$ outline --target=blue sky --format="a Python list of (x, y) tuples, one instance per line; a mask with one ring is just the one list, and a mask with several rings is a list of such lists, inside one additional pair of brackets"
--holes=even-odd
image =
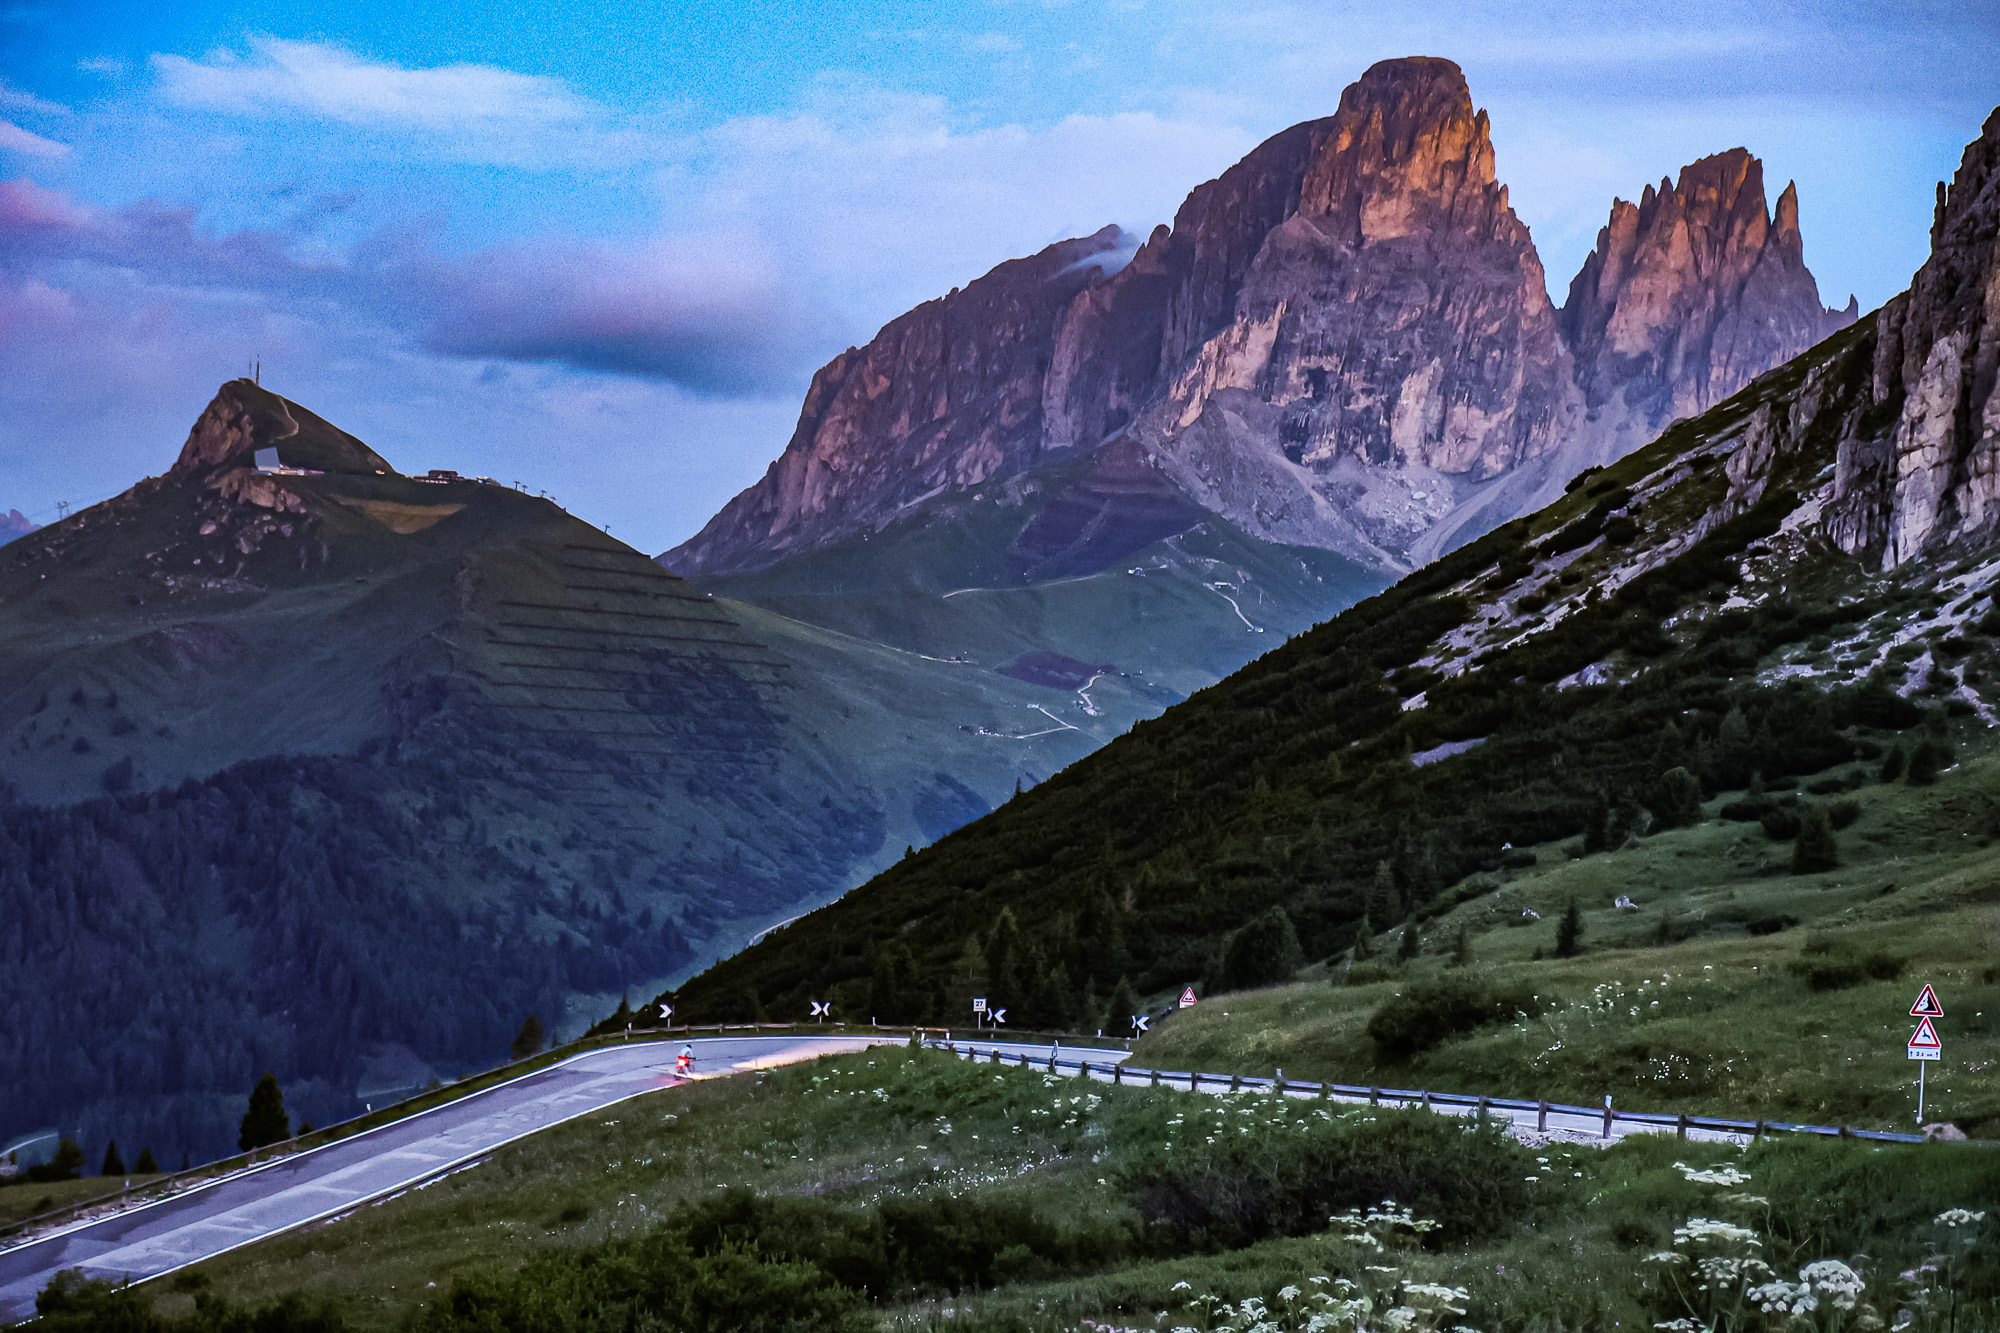
[(1854, 292), (1868, 309), (1903, 287), (1925, 251), (1933, 190), (2000, 96), (2000, 8), (1987, 4), (1324, 4), (1021, 0), (928, 4), (340, 3), (0, 0), (0, 502), (47, 520), (58, 500), (89, 503), (165, 466), (213, 388), (261, 353), (267, 382), (364, 437), (404, 469), (444, 466), (526, 482), (649, 551), (681, 540), (783, 448), (812, 368), (896, 314), (1013, 256), (1114, 221), (1141, 232), (1266, 135), (1334, 109), (1341, 89), (1376, 59), (1416, 53), (1456, 59), (1491, 116), (1500, 174), (1535, 237), (1559, 302), (1610, 206), (1696, 157), (1740, 144), (1763, 157), (1771, 193), (1797, 178), (1808, 260), (1830, 305)]

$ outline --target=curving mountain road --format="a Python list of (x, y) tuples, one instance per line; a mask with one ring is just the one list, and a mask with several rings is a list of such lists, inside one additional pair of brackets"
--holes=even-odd
[[(652, 1090), (679, 1084), (671, 1066), (680, 1042), (652, 1041), (591, 1052), (373, 1130), (187, 1191), (180, 1195), (0, 1250), (0, 1325), (33, 1317), (35, 1296), (58, 1270), (80, 1267), (89, 1277), (138, 1279), (155, 1277), (421, 1183), (481, 1158), (506, 1143)], [(698, 1077), (789, 1063), (903, 1039), (885, 1036), (703, 1038), (695, 1041)]]

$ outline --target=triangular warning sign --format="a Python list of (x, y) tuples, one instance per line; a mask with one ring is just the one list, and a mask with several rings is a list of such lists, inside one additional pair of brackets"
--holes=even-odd
[(1941, 1042), (1934, 1028), (1930, 1016), (1920, 1018), (1919, 1024), (1908, 1042), (1908, 1047), (1920, 1049), (1934, 1049), (1941, 1048)]
[(1932, 986), (1927, 983), (1923, 987), (1917, 1000), (1909, 1012), (1913, 1016), (1928, 1018), (1943, 1016), (1944, 1012)]
[(1197, 1002), (1197, 997), (1191, 985), (1184, 988), (1179, 1000), (1179, 1007), (1184, 1008), (1194, 1006)]

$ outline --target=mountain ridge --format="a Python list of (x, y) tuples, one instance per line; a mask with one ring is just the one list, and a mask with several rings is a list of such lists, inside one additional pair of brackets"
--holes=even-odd
[[(1602, 465), (1853, 319), (1821, 306), (1798, 239), (1795, 187), (1766, 215), (1760, 163), (1741, 148), (1694, 162), (1635, 206), (1619, 201), (1561, 311), (1550, 303), (1538, 255), (1496, 177), (1488, 125), (1452, 62), (1420, 57), (1378, 63), (1345, 91), (1335, 115), (1282, 130), (1190, 196), (1121, 266), (1029, 302), (1013, 287), (1028, 272), (1078, 273), (1073, 248), (1111, 252), (1113, 228), (1000, 266), (964, 290), (893, 321), (869, 347), (844, 353), (817, 375), (792, 441), (767, 475), (661, 561), (689, 575), (745, 574), (854, 536), (943, 496), (1116, 442), (1141, 448), (1191, 502), (1268, 541), (1324, 547), (1393, 574), (1542, 501), (1582, 466)], [(977, 375), (937, 378), (942, 343), (932, 335), (916, 361), (899, 361), (911, 329), (944, 316), (956, 358), (978, 366), (987, 334), (957, 320), (978, 308), (972, 292), (1006, 289), (1043, 324), (1008, 318), (992, 331), (993, 354), (1020, 373), (1031, 349), (1040, 360), (1038, 403), (1017, 377), (997, 396)], [(828, 429), (827, 406), (838, 382), (851, 399), (895, 405), (887, 427)], [(934, 439), (912, 467), (903, 441), (920, 417)], [(953, 450), (947, 438), (976, 424), (976, 443)]]
[(2000, 110), (1995, 110), (1939, 200), (1933, 252), (1905, 294), (1605, 468), (1576, 478), (1556, 504), (1505, 524), (1312, 630), (824, 909), (688, 982), (670, 997), (689, 1018), (733, 1017), (748, 997), (775, 1008), (806, 994), (934, 1022), (962, 1014), (971, 994), (1000, 994), (1028, 1025), (1088, 1024), (1114, 987), (1155, 995), (1195, 978), (1230, 983), (1222, 943), (1257, 914), (1277, 910), (1309, 958), (1365, 954), (1371, 931), (1446, 911), (1514, 846), (1571, 838), (1596, 851), (1688, 818), (1687, 797), (1820, 773), (1911, 741), (1935, 756), (1999, 719), (2000, 572), (1989, 460), (2000, 445), (2000, 339), (1989, 313), (2000, 284)]

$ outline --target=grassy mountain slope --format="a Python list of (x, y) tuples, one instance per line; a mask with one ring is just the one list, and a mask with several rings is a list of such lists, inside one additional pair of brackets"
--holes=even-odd
[(1866, 320), (1610, 468), (1584, 476), (1561, 503), (1496, 531), (1288, 644), (811, 918), (694, 980), (677, 995), (687, 1014), (730, 1014), (753, 993), (768, 1007), (813, 993), (914, 1017), (957, 1020), (977, 992), (1011, 997), (1016, 1022), (1085, 1025), (1122, 976), (1143, 996), (1198, 978), (1217, 988), (1261, 980), (1255, 960), (1229, 961), (1230, 932), (1278, 906), (1311, 960), (1350, 950), (1365, 915), (1376, 926), (1427, 912), (1504, 865), (1507, 849), (1572, 839), (1608, 848), (1691, 817), (1671, 770), (1694, 775), (1696, 796), (1838, 769), (1898, 746), (1942, 753), (1992, 713), (1983, 695), (1999, 662), (1980, 624), (1999, 565), (1976, 549), (1878, 574), (1832, 545), (1819, 528), (1842, 440), (1887, 429), (1897, 413), (1870, 396), (1874, 324)]
[[(139, 1305), (186, 1318), (197, 1298), (255, 1304), (286, 1296), (319, 1303), (346, 1328), (434, 1330), (623, 1326), (687, 1302), (672, 1327), (728, 1329), (779, 1324), (801, 1286), (840, 1284), (852, 1326), (822, 1314), (803, 1327), (937, 1328), (1046, 1333), (1092, 1327), (1204, 1326), (1200, 1297), (1259, 1298), (1278, 1310), (1321, 1277), (1355, 1283), (1388, 1308), (1425, 1306), (1420, 1282), (1462, 1289), (1449, 1303), (1477, 1328), (1639, 1326), (1686, 1314), (1645, 1256), (1670, 1247), (1691, 1214), (1743, 1224), (1781, 1278), (1818, 1259), (1844, 1255), (1865, 1273), (1872, 1307), (1911, 1309), (1911, 1332), (1990, 1330), (2000, 1279), (1982, 1228), (1954, 1230), (1932, 1220), (1949, 1207), (1979, 1208), (2000, 1186), (2000, 1160), (1981, 1148), (1768, 1141), (1750, 1150), (1663, 1138), (1600, 1149), (1562, 1141), (1529, 1148), (1426, 1114), (1109, 1086), (891, 1048), (661, 1091), (501, 1150), (476, 1168), (316, 1228), (256, 1244), (132, 1293)], [(1378, 1206), (1386, 1196), (1437, 1226), (1426, 1234), (1378, 1221), (1379, 1249), (1331, 1216)], [(1947, 1258), (1930, 1301), (1913, 1301), (1896, 1274), (1941, 1251)], [(1689, 1174), (1720, 1167), (1747, 1177), (1753, 1198)], [(709, 1270), (698, 1263), (732, 1241), (755, 1256)]]
[[(0, 552), (0, 953), (0, 990), (10, 1013), (0, 1063), (27, 1093), (7, 1099), (0, 1136), (53, 1124), (153, 1147), (164, 1158), (227, 1148), (246, 1088), (266, 1068), (280, 1073), (300, 1114), (322, 1121), (435, 1070), (491, 1063), (530, 1011), (559, 1029), (628, 988), (653, 989), (776, 921), (798, 914), (1100, 744), (1125, 721), (1084, 710), (1073, 691), (940, 661), (704, 594), (545, 500), (470, 479), (436, 484), (398, 475), (363, 445), (276, 395), (244, 382), (226, 386), (173, 470)], [(1133, 715), (1159, 704), (1111, 679), (1094, 696)], [(253, 472), (247, 453), (274, 437), (290, 473)]]

